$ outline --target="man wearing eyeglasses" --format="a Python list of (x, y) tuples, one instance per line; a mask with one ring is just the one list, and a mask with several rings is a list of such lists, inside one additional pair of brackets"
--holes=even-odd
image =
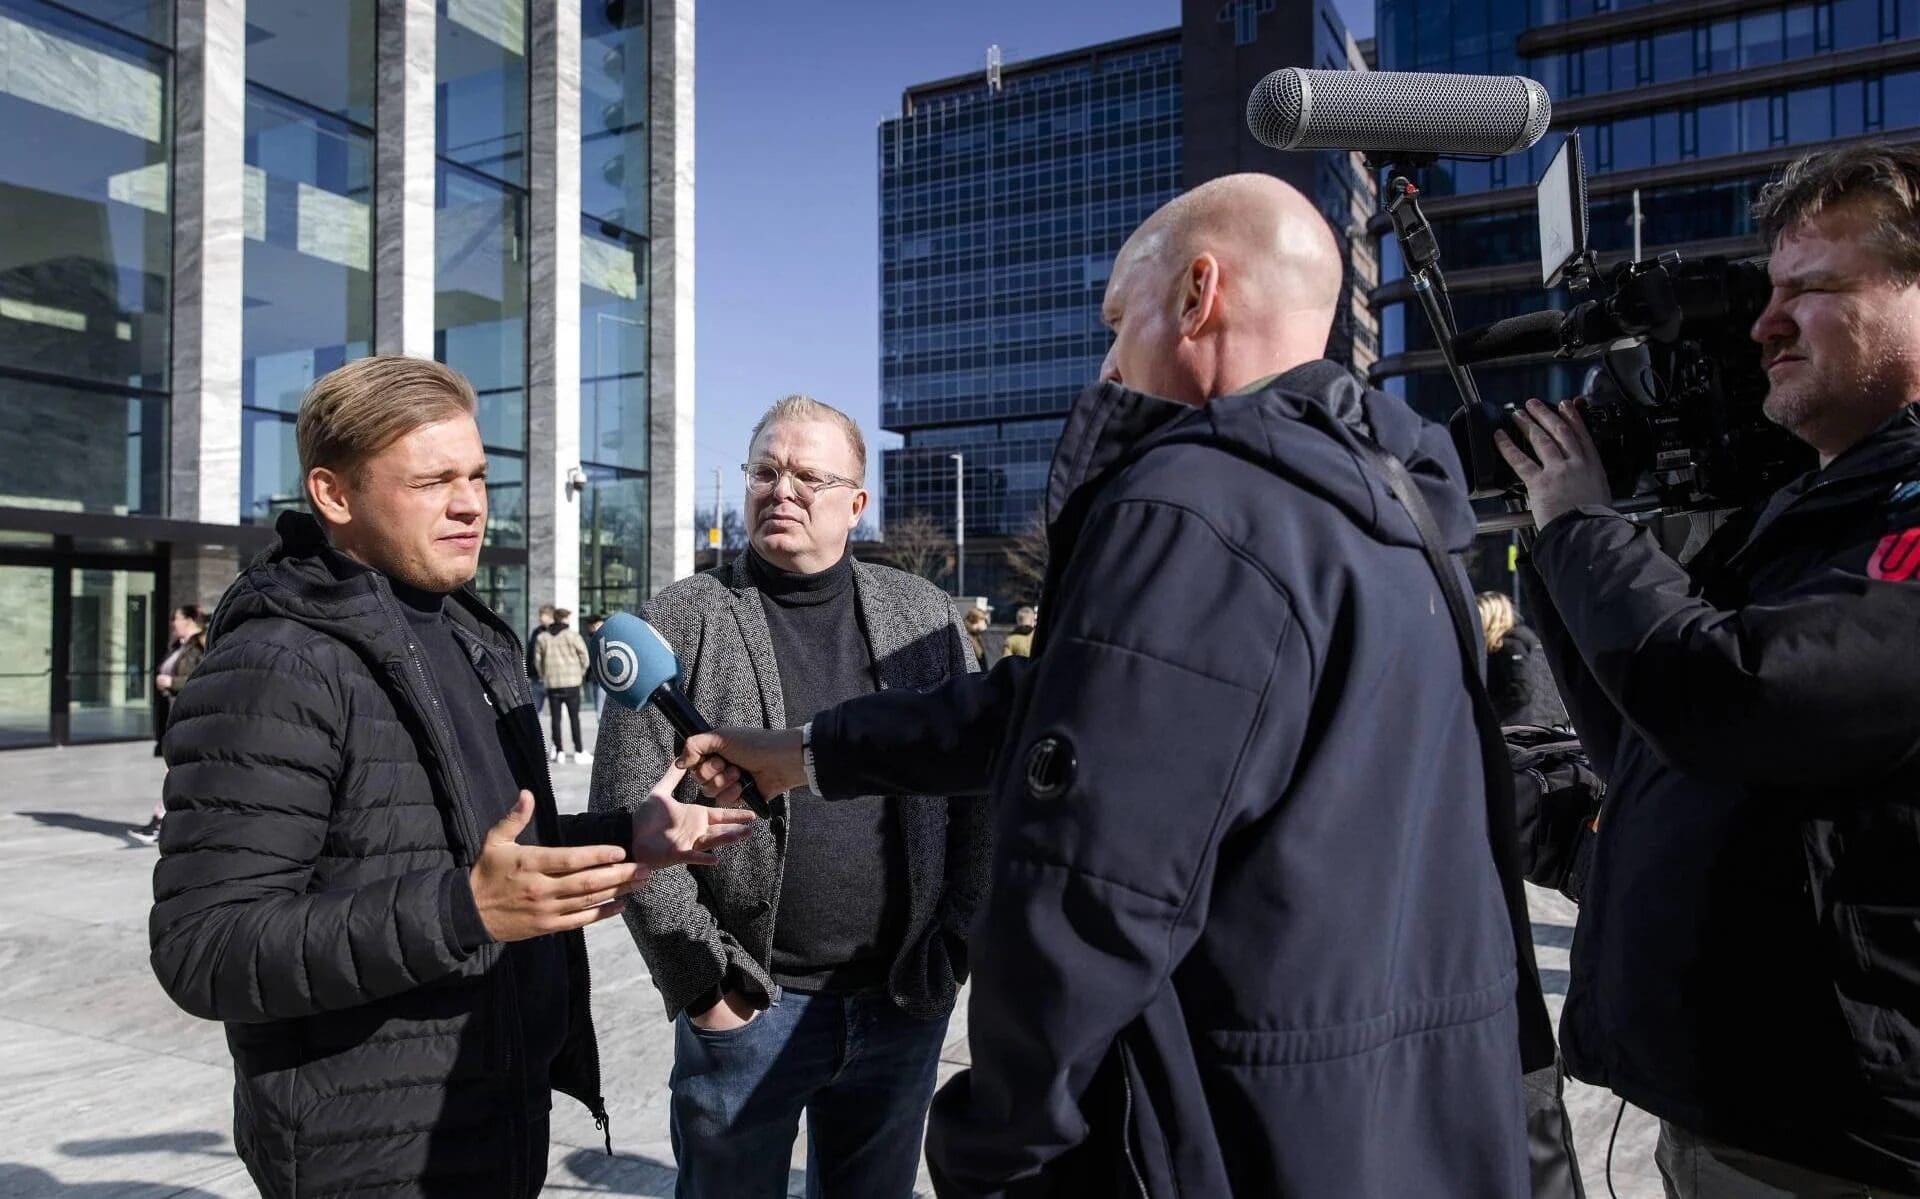
[[(676, 1028), (671, 1115), (680, 1197), (784, 1197), (799, 1116), (808, 1115), (808, 1195), (910, 1196), (948, 1015), (966, 971), (965, 931), (986, 887), (992, 823), (985, 804), (940, 796), (825, 801), (808, 785), (773, 798), (774, 815), (699, 878), (685, 870), (661, 871), (626, 906), (627, 920)], [(820, 710), (874, 690), (925, 689), (977, 666), (948, 596), (922, 578), (852, 559), (848, 536), (867, 505), (864, 438), (847, 415), (802, 395), (776, 403), (756, 426), (744, 466), (750, 550), (725, 567), (677, 582), (657, 595), (646, 614), (679, 654), (689, 699), (715, 724), (803, 729)], [(676, 754), (674, 734), (657, 713), (613, 705), (606, 710), (590, 800), (595, 810), (637, 805)]]

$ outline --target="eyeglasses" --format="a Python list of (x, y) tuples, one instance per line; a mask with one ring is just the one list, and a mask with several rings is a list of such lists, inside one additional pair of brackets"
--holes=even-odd
[(796, 494), (803, 500), (811, 500), (818, 491), (842, 486), (858, 490), (861, 485), (858, 481), (813, 468), (784, 469), (767, 462), (743, 463), (741, 467), (749, 489), (754, 495), (765, 495), (774, 490), (783, 475), (793, 479)]

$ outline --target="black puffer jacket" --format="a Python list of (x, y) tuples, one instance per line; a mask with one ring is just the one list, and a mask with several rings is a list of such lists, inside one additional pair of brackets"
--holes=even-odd
[[(150, 932), (153, 970), (169, 995), (190, 1014), (225, 1021), (236, 1068), (235, 1140), (255, 1182), (266, 1196), (393, 1195), (520, 1196), (536, 1190), (545, 1170), (545, 1077), (604, 1119), (581, 933), (564, 934), (567, 970), (562, 978), (519, 978), (499, 944), (464, 952), (452, 914), (485, 831), (455, 752), (456, 734), (387, 580), (330, 550), (311, 516), (288, 513), (279, 523), (280, 539), (229, 590), (209, 628), (210, 650), (175, 710), (164, 746), (170, 770)], [(524, 763), (544, 761), (516, 636), (465, 591), (448, 609)], [(631, 828), (626, 815), (558, 817), (545, 767), (516, 767), (537, 798), (536, 826), (543, 844), (625, 843)], [(553, 1062), (527, 1060), (515, 1012), (535, 999), (567, 1007), (569, 1035)], [(564, 988), (564, 996), (533, 996), (534, 987)]]

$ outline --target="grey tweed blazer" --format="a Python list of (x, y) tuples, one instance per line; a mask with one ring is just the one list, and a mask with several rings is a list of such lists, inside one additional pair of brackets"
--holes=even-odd
[[(774, 994), (769, 965), (792, 814), (785, 794), (768, 799), (775, 813), (742, 842), (722, 850), (716, 867), (661, 869), (627, 903), (625, 917), (670, 1017), (721, 982), (730, 969), (764, 1000)], [(987, 887), (991, 866), (991, 806), (977, 798), (909, 797), (895, 799), (910, 886), (906, 933), (889, 973), (889, 994), (904, 1011), (924, 1018), (948, 1014), (966, 972), (965, 932)], [(790, 727), (802, 721), (787, 716), (770, 629), (743, 555), (725, 567), (670, 584), (648, 605), (646, 616), (678, 653), (687, 697), (716, 726)], [(927, 689), (960, 672), (979, 668), (948, 596), (916, 575), (854, 561), (855, 592), (881, 689)], [(675, 755), (673, 730), (655, 711), (608, 704), (600, 726), (590, 789), (592, 811), (640, 804)], [(678, 798), (698, 803), (698, 790), (683, 782)]]

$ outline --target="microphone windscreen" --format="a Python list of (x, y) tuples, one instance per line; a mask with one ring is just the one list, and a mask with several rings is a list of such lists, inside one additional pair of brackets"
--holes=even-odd
[(1288, 67), (1270, 73), (1249, 94), (1246, 117), (1250, 132), (1262, 143), (1276, 149), (1334, 149), (1377, 152), (1395, 151), (1474, 156), (1499, 156), (1529, 147), (1545, 133), (1551, 120), (1551, 100), (1544, 86), (1527, 77), (1404, 72), (1322, 70)]
[(601, 683), (609, 698), (632, 709), (642, 707), (663, 683), (678, 681), (680, 666), (672, 648), (652, 625), (631, 613), (617, 612), (609, 616), (595, 637), (592, 650)]

